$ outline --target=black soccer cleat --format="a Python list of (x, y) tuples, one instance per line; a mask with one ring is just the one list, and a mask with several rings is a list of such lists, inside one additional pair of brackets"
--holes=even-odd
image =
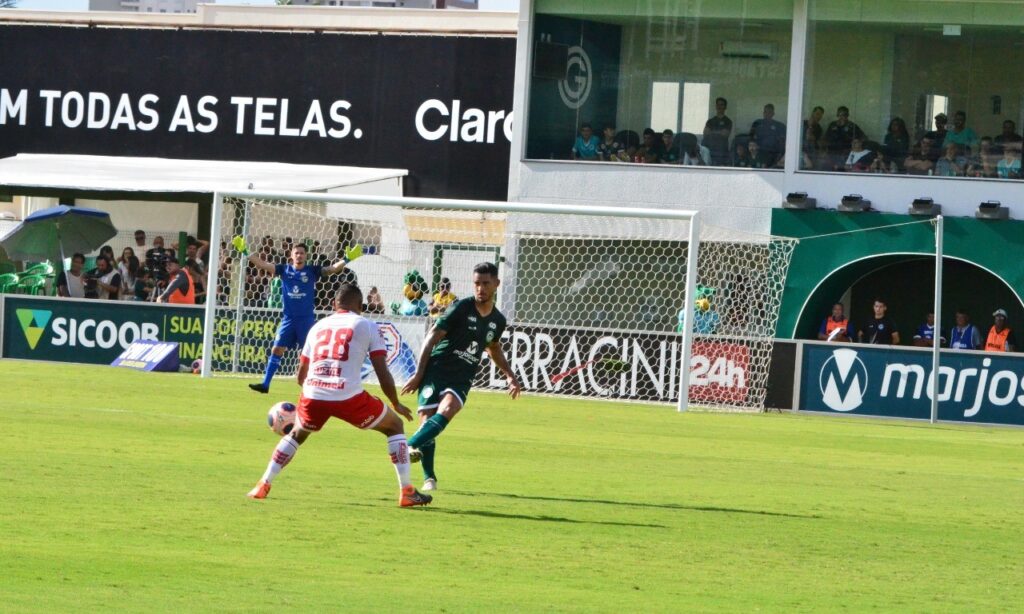
[(418, 492), (413, 486), (410, 485), (402, 489), (399, 505), (402, 507), (407, 507), (424, 506), (432, 502), (432, 496)]
[(269, 389), (261, 383), (255, 383), (248, 385), (251, 390), (264, 394), (267, 394), (269, 391)]

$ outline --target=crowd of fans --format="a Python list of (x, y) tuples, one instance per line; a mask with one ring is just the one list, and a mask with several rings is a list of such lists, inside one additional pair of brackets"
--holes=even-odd
[(177, 242), (165, 247), (164, 237), (154, 236), (152, 245), (148, 244), (145, 231), (139, 230), (134, 232), (135, 246), (125, 246), (118, 257), (110, 245), (103, 246), (96, 257), (94, 269), (85, 269), (86, 257), (80, 253), (73, 254), (67, 271), (61, 273), (56, 280), (58, 296), (90, 299), (203, 304), (205, 300), (206, 265), (204, 261), (209, 247), (209, 242), (189, 237), (184, 249), (184, 265), (179, 263)]
[[(895, 324), (887, 315), (887, 303), (879, 298), (874, 300), (872, 317), (867, 319), (861, 326), (857, 326), (845, 315), (843, 303), (834, 304), (830, 315), (823, 320), (816, 337), (821, 341), (840, 342), (853, 342), (880, 345), (900, 345), (902, 340)], [(992, 312), (993, 323), (985, 335), (971, 321), (969, 313), (961, 307), (955, 313), (955, 323), (945, 336), (940, 329), (940, 346), (955, 349), (981, 350), (993, 352), (1016, 352), (1015, 334), (1007, 324), (1007, 312), (1001, 308)], [(911, 340), (912, 345), (920, 347), (933, 347), (936, 331), (934, 313), (928, 311), (923, 322), (916, 330)]]
[[(838, 107), (835, 120), (823, 127), (824, 109), (817, 105), (803, 125), (800, 167), (806, 170), (1015, 179), (1021, 178), (1022, 138), (1012, 120), (1003, 121), (1001, 135), (980, 137), (968, 125), (965, 111), (955, 112), (952, 127), (943, 112), (934, 117), (935, 127), (912, 138), (903, 118), (893, 117), (881, 141), (873, 140), (852, 120), (847, 106)], [(727, 115), (728, 101), (720, 96), (715, 102), (716, 114), (708, 119), (700, 136), (689, 132), (661, 131), (646, 127), (640, 135), (631, 130), (620, 131), (611, 123), (603, 125), (598, 135), (590, 123), (582, 123), (571, 150), (573, 160), (752, 168), (783, 168), (786, 143), (786, 125), (775, 119), (774, 104), (764, 104), (762, 118), (753, 122), (747, 132), (734, 134), (734, 123)]]

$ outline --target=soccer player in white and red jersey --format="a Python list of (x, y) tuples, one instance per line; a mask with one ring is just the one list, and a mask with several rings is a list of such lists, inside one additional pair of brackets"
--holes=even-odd
[[(278, 442), (264, 476), (247, 496), (256, 499), (266, 498), (276, 475), (291, 461), (301, 444), (314, 432), (318, 432), (331, 417), (339, 418), (358, 428), (375, 430), (386, 435), (390, 459), (397, 472), (401, 490), (399, 504), (403, 507), (427, 505), (433, 498), (418, 492), (411, 484), (407, 441), (399, 414), (408, 420), (412, 419), (411, 411), (400, 403), (392, 376), (387, 367), (384, 341), (375, 323), (361, 316), (363, 295), (356, 285), (343, 284), (335, 299), (335, 313), (315, 324), (307, 337), (301, 354), (298, 381), (302, 388), (297, 411), (298, 422), (293, 430)], [(382, 401), (363, 390), (361, 383), (361, 368), (368, 354), (380, 385), (392, 408), (386, 407)]]

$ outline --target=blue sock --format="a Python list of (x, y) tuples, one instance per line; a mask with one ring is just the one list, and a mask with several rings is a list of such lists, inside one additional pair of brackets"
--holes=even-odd
[(275, 354), (271, 354), (266, 367), (265, 376), (263, 382), (263, 386), (268, 389), (269, 389), (272, 379), (274, 375), (280, 366), (281, 362), (281, 358)]
[(432, 441), (424, 445), (419, 448), (421, 455), (421, 463), (425, 479), (437, 479), (434, 469), (434, 462), (436, 447), (436, 441)]
[(423, 445), (428, 445), (444, 430), (448, 423), (447, 419), (443, 416), (439, 414), (435, 414), (422, 424), (420, 428), (408, 441), (408, 446), (422, 450)]

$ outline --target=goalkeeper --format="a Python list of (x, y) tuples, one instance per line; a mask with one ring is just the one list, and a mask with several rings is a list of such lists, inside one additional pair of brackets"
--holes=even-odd
[(274, 264), (266, 261), (257, 254), (250, 254), (243, 237), (235, 236), (231, 244), (255, 267), (267, 273), (281, 278), (283, 316), (275, 337), (262, 382), (249, 384), (250, 389), (264, 394), (268, 393), (272, 379), (279, 367), (286, 348), (302, 347), (309, 331), (315, 323), (314, 303), (316, 282), (322, 276), (330, 276), (345, 270), (346, 265), (362, 255), (362, 247), (358, 245), (345, 249), (344, 257), (328, 266), (306, 265), (307, 247), (300, 242), (292, 247), (291, 264)]

